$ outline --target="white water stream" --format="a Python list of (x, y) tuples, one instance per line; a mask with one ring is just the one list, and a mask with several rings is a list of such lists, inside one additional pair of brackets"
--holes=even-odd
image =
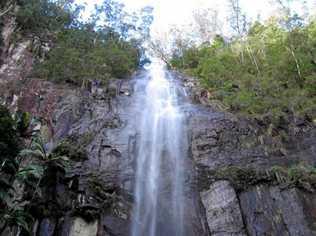
[(132, 236), (147, 236), (166, 235), (180, 236), (184, 235), (183, 228), (184, 221), (183, 216), (184, 207), (183, 200), (183, 161), (186, 156), (187, 137), (184, 130), (185, 115), (181, 111), (180, 106), (182, 93), (180, 87), (176, 85), (172, 77), (164, 68), (163, 64), (159, 62), (153, 62), (148, 71), (148, 79), (146, 83), (146, 90), (142, 103), (143, 108), (141, 118), (139, 121), (139, 134), (140, 138), (137, 159), (135, 190), (136, 203), (134, 209), (132, 231)]

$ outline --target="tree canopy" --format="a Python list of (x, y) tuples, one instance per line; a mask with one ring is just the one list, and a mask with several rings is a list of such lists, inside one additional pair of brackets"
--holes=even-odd
[(69, 82), (75, 84), (83, 84), (89, 80), (100, 80), (104, 82), (112, 78), (123, 78), (129, 75), (138, 68), (140, 62), (144, 57), (143, 43), (149, 36), (149, 28), (153, 19), (151, 7), (146, 7), (133, 14), (126, 12), (122, 4), (114, 0), (105, 0), (97, 6), (95, 14), (91, 16), (89, 20), (84, 22), (80, 17), (80, 13), (85, 7), (74, 4), (74, 0), (60, 0), (56, 1), (48, 0), (8, 0), (1, 4), (1, 9), (5, 9), (14, 4), (16, 10), (14, 12), (21, 36), (16, 38), (30, 37), (40, 39), (40, 44), (34, 52), (39, 54), (37, 58), (37, 62), (35, 66), (33, 76), (58, 82)]
[(210, 100), (220, 100), (229, 110), (255, 117), (270, 116), (274, 119), (290, 114), (304, 117), (313, 120), (316, 116), (316, 21), (312, 19), (308, 22), (292, 13), (283, 14), (279, 17), (273, 17), (264, 23), (256, 21), (245, 29), (241, 30), (240, 15), (240, 9), (239, 5), (234, 5), (239, 13), (234, 12), (233, 18), (235, 34), (230, 38), (219, 35), (212, 39), (212, 44), (192, 45), (177, 51), (182, 53), (175, 53), (169, 63), (175, 68), (179, 69), (197, 78), (203, 87), (209, 91), (211, 95)]

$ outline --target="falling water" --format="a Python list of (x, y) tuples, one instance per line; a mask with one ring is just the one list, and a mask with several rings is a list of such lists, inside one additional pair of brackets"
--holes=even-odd
[(148, 78), (142, 103), (142, 117), (140, 121), (139, 136), (140, 134), (137, 161), (135, 191), (136, 202), (134, 209), (132, 232), (132, 236), (142, 236), (173, 235), (177, 236), (184, 235), (183, 228), (184, 221), (183, 216), (183, 160), (186, 154), (186, 135), (184, 131), (183, 126), (185, 116), (181, 111), (181, 88), (174, 82), (172, 77), (164, 68), (163, 64), (159, 62), (153, 62), (148, 72)]

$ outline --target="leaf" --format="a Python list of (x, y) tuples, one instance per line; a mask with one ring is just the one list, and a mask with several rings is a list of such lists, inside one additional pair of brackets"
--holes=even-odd
[(42, 166), (38, 165), (30, 165), (25, 168), (19, 170), (16, 176), (17, 178), (24, 179), (28, 178), (31, 175), (38, 179), (42, 177), (44, 172), (44, 170)]
[(50, 161), (60, 161), (58, 160), (68, 162), (70, 159), (66, 156), (59, 156), (57, 157), (51, 158)]
[(24, 220), (26, 219), (22, 217), (18, 217), (16, 221), (16, 224), (28, 232), (30, 231), (29, 228), (29, 226), (26, 220)]
[(30, 214), (25, 212), (24, 210), (19, 210), (15, 209), (11, 211), (4, 214), (3, 218), (6, 219), (7, 223), (12, 227), (13, 226), (18, 226), (22, 228), (28, 232), (30, 232), (29, 227), (29, 223), (33, 222), (33, 218)]
[(43, 154), (40, 150), (24, 149), (20, 152), (19, 156), (24, 157), (30, 157), (30, 156), (38, 158), (43, 159)]

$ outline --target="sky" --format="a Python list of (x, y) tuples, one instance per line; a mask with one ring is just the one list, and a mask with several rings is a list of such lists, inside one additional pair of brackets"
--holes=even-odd
[[(225, 24), (228, 12), (228, 4), (227, 0), (119, 0), (125, 4), (128, 10), (133, 11), (145, 6), (149, 5), (154, 7), (154, 22), (152, 27), (152, 31), (159, 34), (160, 33), (167, 32), (173, 25), (179, 26), (189, 24), (192, 20), (192, 12), (197, 9), (202, 8), (208, 8), (217, 9), (220, 13), (218, 18), (222, 19), (224, 32), (229, 27)], [(270, 4), (272, 0), (240, 0), (242, 9), (251, 18), (256, 20), (259, 14), (261, 19), (266, 19), (277, 10)], [(88, 15), (93, 9), (95, 4), (102, 2), (102, 0), (75, 0), (79, 3), (86, 3), (87, 5), (85, 15)], [(315, 10), (316, 8), (316, 0), (306, 0), (309, 8)], [(299, 10), (299, 5), (295, 6), (295, 8)]]

